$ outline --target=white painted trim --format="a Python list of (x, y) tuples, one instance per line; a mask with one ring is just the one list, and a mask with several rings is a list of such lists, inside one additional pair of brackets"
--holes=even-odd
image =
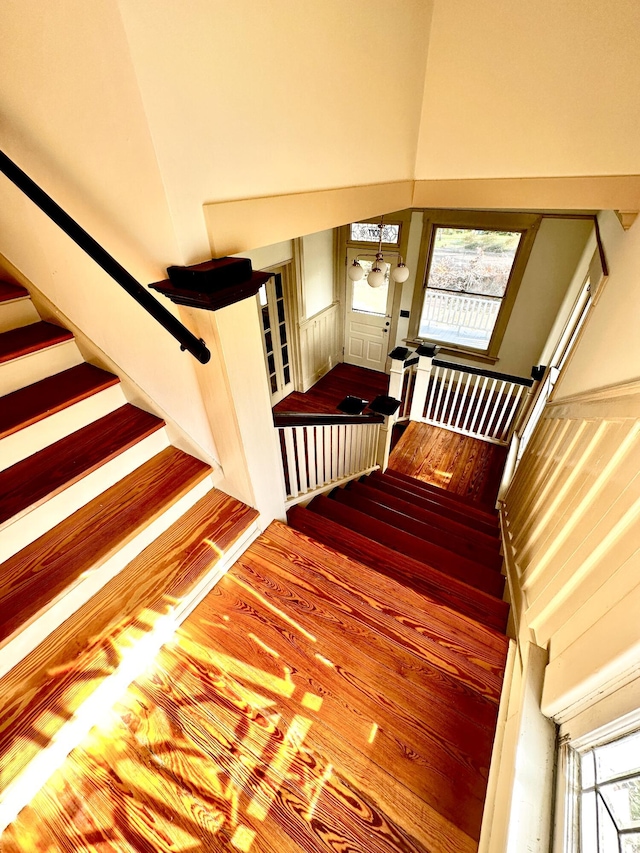
[(164, 532), (212, 488), (212, 477), (208, 476), (170, 506), (157, 518), (141, 531), (129, 542), (77, 580), (48, 604), (46, 609), (5, 643), (0, 658), (0, 679), (38, 646), (52, 631), (92, 598), (103, 586), (121, 571), (150, 544)]
[(492, 829), (496, 811), (500, 806), (500, 798), (504, 795), (500, 791), (500, 779), (505, 770), (502, 766), (508, 708), (513, 683), (514, 667), (516, 656), (516, 642), (510, 639), (504, 675), (488, 778), (486, 795), (478, 849), (478, 853), (491, 853), (495, 848), (491, 843)]
[(70, 434), (109, 414), (127, 403), (122, 388), (119, 384), (107, 388), (58, 412), (57, 412), (0, 440), (0, 472), (9, 467), (60, 440)]
[(26, 510), (10, 519), (0, 526), (0, 563), (6, 560), (31, 543), (163, 450), (169, 446), (166, 430), (161, 428), (137, 443), (59, 493)]
[(335, 488), (340, 487), (353, 480), (369, 474), (380, 468), (377, 464), (355, 473), (339, 478), (312, 491), (308, 491), (295, 497), (288, 499), (285, 503), (286, 509), (303, 502), (310, 502), (314, 497), (331, 491)]
[(74, 340), (68, 340), (6, 362), (0, 365), (0, 397), (27, 386), (53, 375), (83, 363), (83, 358)]
[(33, 324), (38, 322), (40, 318), (29, 296), (25, 296), (10, 300), (0, 303), (0, 333)]

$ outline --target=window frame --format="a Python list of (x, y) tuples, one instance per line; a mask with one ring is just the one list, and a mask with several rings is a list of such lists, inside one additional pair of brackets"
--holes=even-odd
[(523, 234), (518, 246), (505, 293), (501, 299), (501, 305), (488, 346), (482, 349), (459, 345), (453, 342), (435, 342), (443, 353), (455, 355), (466, 355), (478, 360), (494, 363), (498, 360), (498, 354), (542, 218), (540, 214), (531, 214), (485, 211), (441, 210), (424, 210), (424, 219), (407, 342), (416, 345), (429, 341), (418, 335), (428, 276), (430, 271), (437, 228), (473, 228), (485, 230), (517, 231)]

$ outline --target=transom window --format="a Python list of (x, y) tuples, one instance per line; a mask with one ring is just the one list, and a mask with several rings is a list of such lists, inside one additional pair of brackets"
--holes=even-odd
[(409, 336), (417, 340), (434, 342), (453, 351), (467, 351), (487, 356), (495, 361), (502, 338), (528, 259), (540, 218), (529, 214), (488, 213), (469, 211), (426, 211), (419, 266), (422, 271), (416, 278), (416, 288), (412, 308)]
[[(380, 239), (380, 224), (375, 222), (359, 222), (350, 224), (350, 241), (378, 244)], [(400, 241), (400, 224), (383, 224), (382, 235), (382, 241), (383, 245), (394, 246), (398, 246)]]

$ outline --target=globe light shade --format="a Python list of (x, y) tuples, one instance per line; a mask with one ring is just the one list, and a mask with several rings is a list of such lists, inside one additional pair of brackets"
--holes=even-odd
[(367, 277), (367, 281), (370, 287), (377, 288), (383, 285), (385, 281), (385, 274), (379, 267), (374, 267)]
[(357, 260), (354, 260), (352, 265), (348, 269), (348, 276), (351, 281), (357, 281), (361, 280), (364, 276), (364, 271), (363, 269)]
[(393, 269), (391, 274), (394, 281), (400, 283), (404, 282), (408, 279), (410, 272), (406, 265), (403, 262)]

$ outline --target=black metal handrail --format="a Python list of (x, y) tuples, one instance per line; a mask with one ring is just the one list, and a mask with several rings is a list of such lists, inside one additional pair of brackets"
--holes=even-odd
[(279, 413), (274, 412), (273, 415), (274, 426), (279, 427), (350, 424), (384, 423), (384, 415), (374, 413), (363, 415), (304, 413), (293, 412)]
[(0, 170), (86, 253), (140, 305), (164, 327), (181, 345), (181, 349), (189, 351), (201, 364), (205, 364), (211, 359), (211, 354), (204, 341), (195, 337), (181, 322), (162, 305), (116, 260), (21, 169), (4, 153), (4, 152), (0, 152)]

